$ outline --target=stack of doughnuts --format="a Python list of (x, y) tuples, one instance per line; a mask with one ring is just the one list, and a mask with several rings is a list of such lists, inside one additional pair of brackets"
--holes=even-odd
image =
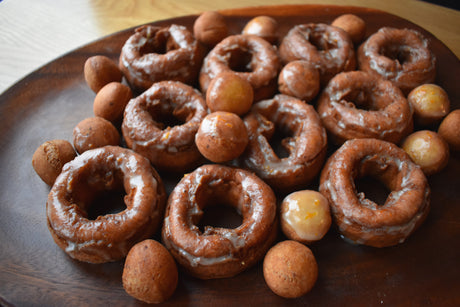
[[(276, 20), (265, 16), (253, 20), (241, 33), (231, 33), (225, 22), (225, 17), (214, 12), (199, 17), (193, 30), (180, 25), (161, 27), (147, 25), (137, 28), (121, 49), (118, 66), (101, 59), (112, 71), (98, 78), (97, 65), (88, 65), (88, 83), (97, 94), (109, 82), (123, 94), (115, 111), (103, 109), (115, 104), (103, 100), (118, 94), (105, 94), (98, 97), (97, 116), (86, 129), (74, 129), (74, 140), (84, 139), (87, 146), (78, 146), (77, 152), (60, 154), (57, 148), (49, 155), (43, 146), (32, 161), (41, 178), (52, 186), (47, 203), (47, 223), (53, 239), (70, 257), (86, 262), (99, 263), (123, 259), (136, 243), (153, 237), (160, 227), (162, 244), (186, 272), (201, 279), (222, 278), (235, 276), (261, 260), (278, 238), (280, 219), (284, 229), (295, 221), (283, 221), (285, 215), (296, 221), (285, 236), (305, 244), (312, 244), (329, 230), (331, 215), (338, 232), (352, 242), (377, 247), (392, 246), (403, 242), (422, 224), (430, 208), (430, 189), (423, 169), (399, 145), (414, 129), (414, 107), (405, 95), (422, 84), (434, 82), (436, 59), (429, 49), (429, 41), (417, 30), (384, 27), (366, 38), (365, 22), (356, 16), (347, 16), (330, 24), (310, 23), (295, 25), (283, 37), (278, 34)], [(234, 228), (217, 227), (199, 224), (206, 208), (212, 204), (231, 206), (242, 218), (242, 224)], [(124, 190), (126, 210), (90, 218), (87, 211), (102, 192)], [(367, 176), (376, 178), (391, 191), (384, 204), (378, 204), (356, 189), (355, 180)], [(235, 94), (236, 83), (250, 87), (244, 108), (219, 109), (219, 104), (209, 98), (225, 100), (226, 106), (239, 103)], [(323, 215), (321, 234), (302, 233), (305, 239), (296, 239), (295, 229), (320, 229), (297, 224), (319, 214)], [(297, 194), (293, 201), (283, 201), (283, 215), (277, 206), (287, 194), (314, 186), (317, 180), (320, 191), (305, 198)], [(214, 79), (237, 75), (238, 82), (220, 82), (221, 95), (206, 95)], [(176, 178), (167, 196), (162, 179), (172, 175)], [(97, 132), (94, 123), (101, 121), (109, 128)], [(212, 160), (205, 152), (215, 152), (224, 151)], [(299, 209), (308, 197), (310, 209)], [(278, 288), (281, 281), (271, 282), (269, 287)], [(225, 93), (225, 86), (231, 83), (234, 88)], [(272, 273), (272, 267), (263, 270)]]

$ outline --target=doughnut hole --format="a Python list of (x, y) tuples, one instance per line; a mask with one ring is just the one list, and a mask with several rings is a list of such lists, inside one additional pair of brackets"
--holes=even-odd
[(102, 147), (108, 145), (119, 145), (120, 141), (120, 135), (118, 131), (113, 124), (109, 121), (101, 117), (91, 117), (83, 120), (76, 125), (73, 131), (73, 142), (74, 146), (78, 153), (82, 153), (87, 150)]
[(364, 38), (366, 31), (366, 24), (364, 20), (357, 16), (353, 14), (345, 14), (336, 18), (331, 24), (331, 25), (342, 29), (346, 31), (349, 35), (354, 44), (359, 44)]
[(57, 177), (61, 172), (64, 164), (72, 160), (76, 157), (76, 153), (71, 143), (65, 140), (50, 140), (52, 141), (47, 141), (39, 146), (34, 153), (32, 159), (32, 165), (36, 173), (47, 185), (52, 186), (54, 183)]
[(279, 75), (278, 80), (278, 86), (281, 93), (301, 99), (308, 103), (309, 102), (316, 97), (320, 89), (320, 75), (318, 69), (314, 67), (306, 61), (299, 60), (297, 61), (293, 61), (284, 66)]
[(272, 44), (275, 44), (277, 41), (277, 33), (278, 25), (277, 21), (273, 18), (268, 16), (257, 16), (250, 20), (245, 26), (242, 32), (243, 34), (256, 35), (263, 38)]
[(456, 151), (460, 151), (460, 110), (454, 110), (447, 115), (443, 120), (440, 125), (438, 130), (438, 134), (448, 143), (450, 149)]
[(206, 116), (202, 122), (195, 137), (196, 144), (200, 153), (210, 161), (218, 163), (229, 161), (234, 159), (241, 155), (245, 149), (248, 142), (248, 135), (245, 124), (240, 117), (235, 114), (227, 112), (215, 112)]
[(253, 103), (254, 95), (253, 89), (251, 85), (247, 80), (243, 79), (236, 74), (231, 72), (219, 73), (211, 82), (206, 93), (206, 104), (212, 112), (221, 111), (230, 112), (239, 115), (243, 115), (249, 111)]
[(449, 148), (446, 142), (435, 132), (427, 130), (421, 130), (411, 134), (402, 142), (402, 147), (415, 163), (419, 165), (424, 173), (428, 176), (439, 172), (447, 165), (449, 158)]
[(103, 87), (97, 94), (94, 100), (93, 105), (93, 111), (95, 116), (104, 118), (114, 124), (116, 124), (120, 122), (122, 118), (124, 110), (127, 104), (132, 97), (132, 93), (130, 88), (122, 83), (116, 82), (111, 82)]
[(297, 241), (304, 244), (309, 244), (322, 239), (329, 229), (331, 224), (331, 218), (329, 206), (327, 199), (321, 194), (318, 192), (310, 190), (303, 190), (294, 192), (285, 197), (281, 205), (281, 228), (283, 232), (289, 239)]
[(167, 249), (161, 243), (148, 239), (134, 245), (129, 252), (126, 258), (123, 271), (122, 278), (123, 287), (128, 294), (137, 299), (147, 303), (160, 303), (165, 301), (172, 296), (177, 286), (178, 280), (178, 272), (176, 264), (173, 258)]
[(424, 84), (417, 87), (410, 92), (407, 98), (409, 103), (413, 106), (415, 119), (418, 124), (423, 125), (430, 125), (438, 122), (449, 113), (450, 107), (450, 102), (447, 93), (440, 86), (433, 84)]
[(204, 44), (209, 46), (213, 46), (218, 43), (228, 35), (228, 26), (226, 22), (225, 17), (217, 12), (213, 11), (208, 11), (202, 13), (195, 21), (193, 28), (195, 38)]
[(101, 55), (97, 55), (89, 58), (85, 61), (84, 68), (84, 76), (87, 83), (90, 88), (96, 93), (98, 93), (100, 89), (106, 85), (111, 82), (121, 82), (123, 75), (121, 71), (115, 63), (107, 57)]
[(289, 298), (295, 298), (303, 296), (311, 290), (315, 284), (318, 276), (318, 268), (316, 260), (311, 250), (304, 245), (296, 241), (288, 240), (279, 243), (272, 247), (265, 256), (263, 263), (263, 272), (264, 278), (269, 288), (276, 294), (282, 297)]

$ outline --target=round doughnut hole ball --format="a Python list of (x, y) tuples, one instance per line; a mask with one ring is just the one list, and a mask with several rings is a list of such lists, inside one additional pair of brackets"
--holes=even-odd
[(212, 47), (218, 43), (228, 35), (228, 26), (226, 22), (225, 17), (217, 12), (213, 11), (208, 11), (202, 13), (195, 21), (193, 28), (194, 35), (196, 39), (206, 45)]
[(449, 149), (447, 143), (435, 132), (428, 130), (421, 130), (411, 134), (404, 140), (402, 147), (415, 163), (419, 165), (424, 173), (428, 176), (439, 172), (447, 165), (449, 157)]
[(166, 301), (174, 292), (177, 286), (178, 280), (178, 273), (176, 264), (173, 258), (169, 252), (163, 245), (156, 241), (148, 239), (134, 245), (129, 252), (126, 258), (123, 271), (122, 278), (123, 287), (127, 293), (137, 299), (147, 303), (160, 303)]
[(456, 151), (460, 151), (460, 110), (454, 110), (447, 115), (443, 120), (440, 125), (438, 130), (438, 134), (449, 144), (449, 149)]
[(294, 192), (285, 197), (281, 205), (281, 227), (284, 234), (290, 239), (298, 241), (304, 244), (308, 244), (320, 240), (329, 230), (331, 223), (331, 218), (328, 200), (319, 192), (311, 190), (303, 190), (301, 191)]
[(247, 80), (243, 79), (236, 74), (231, 72), (225, 72), (219, 74), (211, 81), (206, 94), (206, 102), (208, 107), (212, 112), (221, 111), (230, 112), (239, 115), (243, 115), (249, 111), (253, 103), (254, 95), (253, 89), (251, 85)]
[(96, 93), (103, 87), (107, 84), (111, 82), (121, 82), (123, 75), (117, 64), (107, 57), (100, 55), (96, 55), (98, 56), (93, 56), (87, 59), (84, 65), (84, 76), (87, 83), (90, 88)]
[(195, 137), (195, 141), (200, 153), (210, 161), (218, 163), (229, 161), (236, 158), (242, 154), (246, 147), (248, 142), (248, 135), (245, 124), (240, 117), (235, 114), (227, 112), (215, 112), (206, 116), (203, 120)]
[(34, 153), (32, 159), (32, 165), (35, 171), (38, 175), (47, 185), (52, 186), (54, 183), (57, 177), (61, 172), (64, 164), (76, 158), (76, 153), (71, 143), (65, 140), (52, 140), (44, 143), (39, 146)]
[(408, 102), (414, 107), (414, 116), (417, 123), (421, 125), (429, 125), (438, 122), (449, 113), (450, 107), (450, 102), (447, 93), (440, 86), (433, 84), (424, 84), (417, 87), (410, 92), (407, 98)]
[(263, 38), (272, 44), (275, 44), (277, 41), (277, 33), (278, 25), (277, 21), (273, 18), (268, 16), (257, 16), (250, 20), (245, 26), (242, 32), (244, 34), (256, 35)]
[(83, 120), (76, 125), (73, 131), (73, 142), (74, 146), (78, 153), (82, 153), (87, 150), (102, 147), (108, 145), (119, 145), (120, 139), (120, 134), (112, 123), (105, 119), (100, 117), (91, 117)]
[(279, 91), (284, 94), (292, 96), (308, 102), (315, 98), (320, 89), (320, 77), (318, 69), (314, 67), (306, 61), (299, 60), (290, 62), (283, 67), (279, 75), (278, 80)]
[(263, 274), (268, 287), (276, 294), (282, 297), (289, 298), (295, 298), (303, 296), (311, 290), (316, 282), (318, 275), (318, 268), (316, 260), (310, 249), (297, 241), (287, 240), (277, 244), (270, 249), (266, 255), (263, 262)]
[(122, 119), (124, 110), (127, 104), (132, 97), (132, 93), (131, 89), (127, 86), (121, 83), (117, 82), (111, 82), (103, 87), (97, 94), (94, 100), (93, 107), (93, 111), (95, 116), (104, 118), (109, 121), (115, 124), (119, 123)]
[(364, 38), (366, 31), (366, 24), (364, 20), (357, 16), (353, 14), (345, 14), (336, 18), (331, 24), (331, 25), (342, 29), (348, 33), (350, 37), (354, 44), (360, 43)]

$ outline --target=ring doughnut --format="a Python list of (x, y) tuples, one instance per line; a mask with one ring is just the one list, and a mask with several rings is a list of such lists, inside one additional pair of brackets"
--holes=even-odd
[(359, 71), (340, 73), (331, 80), (320, 96), (317, 103), (317, 109), (324, 125), (334, 143), (340, 144), (349, 139), (358, 138), (376, 138), (396, 143), (411, 132), (413, 128), (413, 110), (401, 91), (389, 81), (378, 76)]
[[(341, 234), (353, 242), (376, 247), (392, 246), (403, 242), (410, 234), (414, 232), (423, 221), (428, 213), (430, 204), (429, 200), (430, 190), (425, 176), (421, 170), (402, 149), (391, 143), (375, 139), (354, 139), (346, 142), (329, 158), (321, 174), (320, 181), (320, 191), (329, 201), (332, 213)], [(364, 176), (371, 176), (378, 179), (391, 191), (383, 205), (379, 205), (365, 197), (364, 193), (357, 193), (354, 180)]]
[(241, 35), (229, 36), (216, 45), (205, 58), (199, 77), (201, 89), (205, 94), (212, 79), (222, 72), (234, 72), (241, 78), (246, 80), (253, 86), (254, 92), (254, 101), (269, 98), (277, 91), (277, 76), (280, 68), (279, 59), (276, 49), (264, 39), (255, 35)]
[[(327, 144), (326, 132), (317, 113), (313, 107), (293, 97), (280, 94), (269, 100), (263, 100), (254, 105), (249, 114), (245, 116), (244, 121), (248, 130), (249, 142), (240, 162), (247, 168), (254, 172), (275, 190), (288, 191), (305, 186), (319, 173), (325, 159)], [(275, 133), (284, 134), (281, 143), (288, 155), (280, 158), (272, 147), (270, 141)]]
[(177, 81), (159, 81), (139, 96), (129, 102), (125, 110), (122, 126), (122, 132), (128, 147), (148, 158), (156, 168), (165, 170), (180, 171), (191, 168), (203, 158), (195, 144), (195, 137), (201, 122), (207, 114), (206, 102), (200, 93), (190, 86)]
[[(277, 236), (276, 210), (276, 198), (271, 188), (255, 175), (245, 170), (219, 165), (204, 165), (187, 175), (180, 181), (171, 194), (168, 201), (162, 233), (163, 242), (178, 262), (192, 275), (202, 279), (208, 279), (232, 277), (261, 260)], [(214, 204), (222, 204), (222, 200), (234, 207), (242, 215), (242, 224), (234, 229), (206, 226), (202, 232), (197, 225), (203, 214), (203, 210), (206, 206)]]
[(417, 86), (426, 83), (431, 83), (435, 80), (436, 70), (435, 66), (436, 62), (435, 57), (428, 48), (428, 41), (420, 32), (409, 29), (399, 29), (384, 27), (369, 37), (359, 48), (357, 52), (358, 64), (360, 69), (369, 73), (379, 75), (384, 78), (393, 81), (406, 95), (411, 90)]
[(292, 61), (300, 60), (304, 60), (310, 63), (319, 70), (320, 74), (321, 85), (325, 86), (330, 79), (339, 72), (354, 70), (356, 65), (355, 53), (353, 43), (347, 33), (342, 29), (325, 24), (319, 23), (306, 24), (298, 25), (292, 28), (283, 39), (280, 45), (279, 50), (281, 61), (285, 64)]
[[(107, 146), (86, 151), (64, 166), (63, 171), (58, 177), (49, 194), (47, 204), (47, 217), (48, 227), (55, 242), (62, 249), (71, 257), (78, 260), (93, 263), (100, 263), (120, 260), (127, 255), (130, 248), (136, 243), (149, 237), (156, 231), (160, 224), (166, 200), (166, 194), (162, 181), (147, 159), (127, 149), (115, 146)], [(119, 213), (102, 215), (93, 220), (88, 218), (88, 210), (97, 196), (103, 192), (117, 190), (122, 188), (126, 193), (124, 200), (126, 209)]]
[(143, 91), (147, 89), (155, 82), (166, 80), (172, 80), (190, 84), (196, 80), (204, 57), (204, 53), (200, 45), (189, 30), (183, 26), (173, 24), (167, 27), (159, 27), (148, 25), (142, 26), (136, 29), (134, 34), (127, 40), (122, 48), (119, 61), (119, 66), (130, 85), (139, 91)]

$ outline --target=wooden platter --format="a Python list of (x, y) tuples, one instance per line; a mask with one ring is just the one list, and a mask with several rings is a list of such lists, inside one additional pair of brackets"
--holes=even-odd
[[(72, 260), (54, 244), (46, 226), (45, 205), (49, 188), (40, 180), (31, 167), (32, 154), (39, 145), (47, 140), (60, 138), (71, 140), (72, 129), (81, 120), (92, 115), (92, 102), (95, 95), (86, 85), (83, 76), (83, 63), (91, 55), (102, 54), (117, 60), (122, 45), (134, 29), (128, 29), (96, 41), (64, 55), (27, 76), (0, 96), (0, 305), (26, 306), (94, 306), (98, 305), (125, 306), (142, 304), (126, 294), (121, 284), (122, 262), (94, 265)], [(429, 178), (432, 191), (432, 208), (427, 220), (406, 242), (398, 246), (380, 249), (353, 245), (340, 238), (333, 227), (323, 240), (311, 246), (319, 264), (319, 279), (311, 292), (299, 299), (287, 300), (273, 294), (265, 284), (260, 264), (233, 278), (207, 281), (198, 280), (181, 272), (178, 287), (174, 295), (165, 305), (213, 306), (220, 305), (364, 305), (368, 306), (387, 305), (460, 305), (460, 188), (460, 161), (458, 153), (454, 153), (444, 171)], [(413, 23), (381, 11), (363, 8), (313, 5), (293, 5), (235, 9), (223, 11), (230, 23), (232, 33), (239, 33), (251, 17), (264, 14), (274, 16), (279, 22), (281, 36), (296, 24), (314, 22), (329, 23), (341, 13), (356, 13), (368, 23), (367, 35), (384, 26), (416, 28), (430, 39), (431, 48), (438, 58), (436, 82), (449, 93), (453, 110), (460, 107), (460, 89), (458, 85), (460, 62), (450, 50), (432, 35)], [(191, 28), (196, 16), (187, 16), (154, 22), (158, 25), (181, 24)]]

